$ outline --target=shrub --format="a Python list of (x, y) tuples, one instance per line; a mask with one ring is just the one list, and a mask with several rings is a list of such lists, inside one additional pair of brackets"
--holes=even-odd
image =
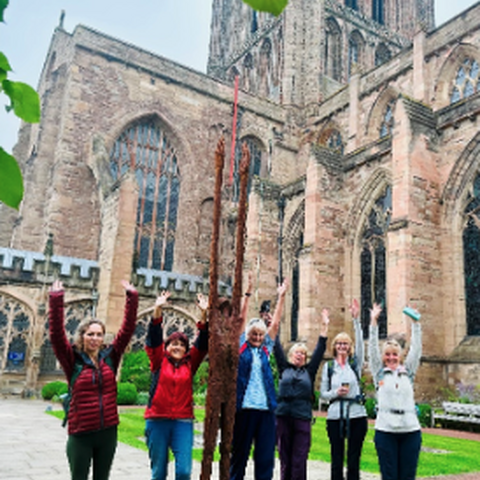
[(195, 407), (196, 406), (205, 406), (206, 402), (207, 391), (206, 390), (202, 392), (194, 392), (193, 397)]
[(44, 385), (41, 391), (42, 398), (45, 400), (51, 400), (55, 397), (57, 398), (61, 395), (68, 392), (68, 386), (66, 382), (60, 381), (53, 381), (55, 382), (50, 382)]
[(149, 398), (149, 393), (147, 392), (139, 392), (137, 398), (136, 405), (145, 406), (148, 404)]
[(430, 427), (431, 425), (432, 409), (430, 405), (428, 404), (418, 404), (417, 407), (417, 412), (419, 420), (420, 423), (422, 427)]
[(134, 384), (136, 388), (136, 390), (141, 392), (149, 390), (151, 379), (150, 366), (148, 356), (144, 350), (140, 350), (135, 352), (131, 352), (124, 355), (122, 365), (120, 379), (121, 382), (126, 382)]
[(367, 398), (365, 402), (365, 406), (367, 413), (368, 418), (372, 419), (376, 419), (377, 409), (377, 400), (374, 398)]
[(207, 389), (208, 385), (209, 365), (208, 361), (203, 361), (200, 365), (194, 377), (193, 382), (193, 389), (194, 393), (205, 393)]
[(117, 405), (135, 405), (137, 401), (138, 394), (135, 385), (131, 383), (119, 383), (117, 389), (118, 390), (117, 397)]

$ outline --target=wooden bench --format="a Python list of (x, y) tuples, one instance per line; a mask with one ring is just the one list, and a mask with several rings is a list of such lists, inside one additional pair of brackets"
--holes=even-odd
[(435, 423), (440, 420), (454, 421), (463, 423), (480, 424), (480, 404), (468, 404), (452, 402), (443, 402), (442, 404), (443, 412), (435, 412), (432, 408), (431, 421), (432, 427), (435, 427)]

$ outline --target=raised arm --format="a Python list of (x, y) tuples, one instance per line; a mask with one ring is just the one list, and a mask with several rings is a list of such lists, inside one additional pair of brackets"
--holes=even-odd
[(378, 336), (378, 318), (382, 310), (381, 306), (375, 303), (370, 311), (369, 347), (369, 367), (373, 377), (376, 387), (377, 385), (377, 374), (382, 367), (382, 362)]
[(354, 327), (355, 341), (355, 355), (357, 359), (358, 373), (359, 377), (361, 376), (361, 372), (365, 359), (365, 352), (363, 335), (363, 331), (360, 320), (360, 309), (358, 300), (353, 299), (352, 303), (349, 308), (351, 314)]
[[(419, 366), (422, 353), (422, 331), (420, 321), (412, 319), (412, 317), (408, 316), (411, 320), (411, 336), (410, 347), (407, 356), (405, 360), (405, 366), (409, 372), (414, 376)], [(414, 312), (418, 314), (418, 318), (420, 318), (420, 314), (416, 311)]]
[(320, 335), (317, 341), (317, 343), (310, 360), (307, 366), (307, 369), (313, 380), (317, 373), (319, 367), (324, 355), (326, 348), (326, 344), (330, 319), (329, 318), (329, 310), (326, 308), (324, 308), (321, 313), (321, 320)]
[(160, 368), (164, 353), (162, 321), (163, 320), (162, 313), (162, 309), (167, 303), (171, 293), (167, 291), (162, 291), (160, 295), (157, 298), (154, 306), (153, 317), (148, 327), (146, 343), (146, 352), (149, 358), (151, 371), (154, 372)]
[(248, 311), (249, 304), (250, 300), (253, 290), (253, 275), (249, 270), (247, 280), (247, 286), (242, 302), (241, 310), (240, 314), (242, 321), (240, 332), (244, 330), (246, 326), (246, 322)]
[(284, 279), (283, 283), (277, 287), (277, 292), (278, 296), (276, 305), (271, 324), (268, 328), (267, 333), (271, 339), (275, 339), (278, 333), (281, 318), (283, 311), (285, 301), (285, 297), (287, 289), (289, 284), (288, 279)]
[(130, 341), (135, 329), (137, 317), (138, 303), (138, 293), (133, 285), (125, 280), (122, 280), (122, 285), (125, 289), (126, 299), (123, 322), (112, 344), (117, 356), (117, 362), (119, 362), (120, 358)]
[(52, 285), (49, 292), (49, 333), (52, 346), (56, 357), (60, 363), (69, 381), (73, 371), (74, 363), (74, 356), (73, 349), (67, 338), (64, 326), (64, 290), (62, 282), (55, 280)]
[(274, 352), (275, 358), (280, 374), (287, 368), (288, 364), (288, 362), (282, 345), (281, 344), (279, 337), (277, 336), (275, 340), (274, 348)]

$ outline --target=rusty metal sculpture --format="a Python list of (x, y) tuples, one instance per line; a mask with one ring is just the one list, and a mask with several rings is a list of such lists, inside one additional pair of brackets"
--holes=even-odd
[(244, 257), (244, 243), (247, 197), (247, 189), (250, 154), (245, 144), (242, 149), (242, 158), (240, 164), (240, 192), (238, 206), (236, 241), (235, 274), (231, 302), (218, 296), (218, 258), (221, 211), (221, 195), (225, 149), (225, 143), (223, 138), (219, 141), (215, 154), (215, 182), (213, 224), (210, 265), (209, 326), (209, 373), (204, 430), (204, 447), (200, 480), (210, 479), (214, 452), (219, 426), (221, 431), (219, 479), (229, 480), (230, 457), (236, 406), (236, 384), (239, 348), (239, 338), (243, 320), (240, 313), (242, 292), (242, 273)]

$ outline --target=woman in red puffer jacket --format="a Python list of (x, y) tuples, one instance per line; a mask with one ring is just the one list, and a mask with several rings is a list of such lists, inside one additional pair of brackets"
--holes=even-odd
[(77, 330), (75, 344), (71, 345), (66, 336), (64, 324), (64, 291), (62, 283), (56, 279), (50, 290), (49, 307), (49, 329), (52, 346), (70, 385), (73, 376), (74, 381), (71, 387), (71, 398), (68, 419), (67, 457), (69, 462), (72, 480), (87, 480), (91, 462), (93, 458), (93, 477), (97, 480), (107, 480), (117, 445), (117, 426), (119, 422), (116, 399), (117, 395), (116, 373), (122, 355), (134, 332), (138, 305), (138, 294), (134, 287), (126, 281), (122, 282), (126, 292), (126, 303), (123, 323), (112, 344), (107, 347), (104, 345), (105, 325), (98, 319), (89, 319), (81, 323)]
[(149, 403), (145, 413), (146, 423), (146, 442), (148, 446), (153, 480), (164, 480), (167, 474), (168, 456), (168, 448), (172, 450), (175, 458), (176, 480), (189, 480), (191, 475), (193, 438), (193, 378), (202, 360), (206, 356), (208, 345), (208, 336), (206, 320), (207, 298), (199, 294), (197, 304), (202, 311), (202, 319), (198, 323), (199, 334), (193, 346), (189, 349), (189, 341), (186, 335), (178, 331), (172, 333), (163, 343), (162, 316), (162, 308), (166, 303), (171, 293), (163, 292), (156, 300), (153, 318), (148, 330), (146, 347), (152, 373), (152, 382)]

